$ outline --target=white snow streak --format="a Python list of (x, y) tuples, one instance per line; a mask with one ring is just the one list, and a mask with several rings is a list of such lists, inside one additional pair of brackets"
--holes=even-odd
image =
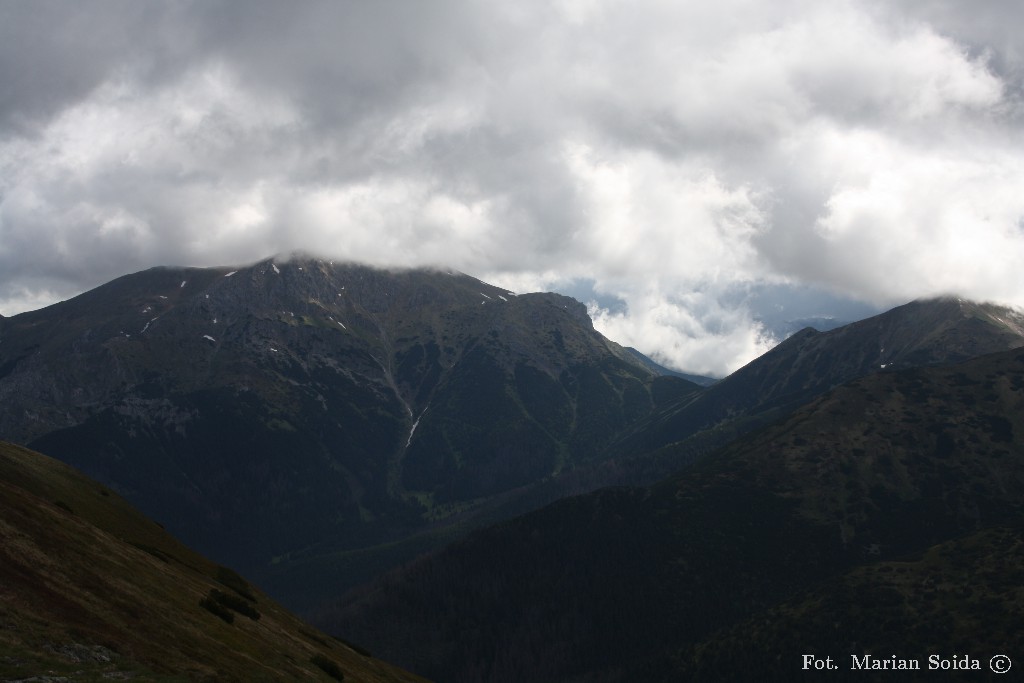
[(216, 339), (209, 335), (203, 335), (203, 338), (213, 342), (216, 342)]
[(422, 416), (422, 412), (420, 418), (416, 419), (411, 428), (410, 433), (407, 440), (406, 448), (408, 448), (411, 443), (412, 438)]
[(233, 271), (228, 273), (224, 276), (225, 278), (230, 277), (237, 273), (239, 271)]

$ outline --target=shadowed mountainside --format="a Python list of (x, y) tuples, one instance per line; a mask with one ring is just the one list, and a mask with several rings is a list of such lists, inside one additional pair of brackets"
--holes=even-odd
[[(291, 560), (384, 546), (432, 528), (461, 525), (536, 484), (607, 456), (606, 447), (622, 430), (652, 412), (664, 397), (701, 391), (696, 385), (674, 377), (661, 377), (594, 330), (582, 304), (557, 294), (515, 294), (459, 273), (423, 270), (384, 270), (295, 256), (238, 268), (159, 268), (125, 276), (68, 301), (0, 321), (0, 434), (72, 464), (118, 491), (197, 549), (247, 572), (274, 571), (278, 596), (307, 587), (305, 577), (289, 578)], [(359, 577), (375, 571), (381, 560), (372, 560)]]
[(189, 550), (113, 492), (59, 462), (23, 448), (0, 441), (0, 679), (100, 681), (115, 678), (154, 681), (210, 680), (227, 681), (333, 680), (411, 683), (424, 680), (370, 657), (298, 620), (233, 572)]
[(447, 681), (684, 680), (692, 676), (738, 680), (790, 680), (799, 674), (799, 653), (812, 652), (848, 659), (855, 654), (909, 657), (961, 653), (970, 645), (977, 655), (1020, 651), (1020, 599), (994, 599), (1019, 580), (1024, 500), (1024, 351), (1015, 349), (958, 364), (874, 374), (836, 388), (776, 424), (745, 437), (653, 487), (609, 489), (569, 499), (480, 532), (357, 591), (318, 619), (325, 628), (343, 631), (410, 668)]

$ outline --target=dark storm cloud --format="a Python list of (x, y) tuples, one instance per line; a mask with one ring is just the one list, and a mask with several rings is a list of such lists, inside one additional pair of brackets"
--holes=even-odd
[(124, 0), (99, 3), (34, 0), (30, 2), (3, 2), (0, 6), (0, 125), (6, 133), (29, 133), (47, 123), (67, 107), (80, 101), (118, 72), (131, 72), (138, 83), (158, 84), (188, 67), (192, 45), (187, 28), (175, 25), (185, 17), (177, 17), (180, 6)]

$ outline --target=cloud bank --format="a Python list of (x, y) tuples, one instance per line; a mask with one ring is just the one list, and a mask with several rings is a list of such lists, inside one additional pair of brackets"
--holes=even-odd
[(1016, 2), (963, 3), (920, 0), (905, 3), (724, 0), (720, 2), (564, 0), (560, 2), (274, 2), (259, 0), (155, 4), (113, 0), (71, 4), (43, 0), (0, 5), (0, 311), (6, 316), (72, 295), (126, 272), (161, 264), (206, 265), (240, 263), (296, 249), (381, 265), (446, 265), (523, 292), (588, 283), (592, 316), (605, 335), (688, 371), (723, 375), (773, 344), (755, 293), (766, 288), (800, 290), (801, 315), (813, 315), (806, 292), (819, 292), (822, 307), (846, 300), (879, 307), (945, 292), (1024, 306), (1024, 105), (1024, 48), (1014, 28), (1024, 22), (1024, 9)]

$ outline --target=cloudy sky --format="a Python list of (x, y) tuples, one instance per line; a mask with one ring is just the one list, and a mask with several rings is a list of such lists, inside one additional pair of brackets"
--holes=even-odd
[(233, 265), (296, 249), (381, 265), (444, 265), (516, 291), (556, 290), (588, 302), (599, 330), (678, 368), (711, 374), (727, 373), (768, 348), (784, 320), (821, 315), (854, 318), (922, 296), (950, 293), (1024, 306), (1024, 4), (1016, 0), (771, 0), (606, 0), (205, 1), (0, 0), (0, 314), (9, 315), (54, 303), (123, 274), (157, 265)]

